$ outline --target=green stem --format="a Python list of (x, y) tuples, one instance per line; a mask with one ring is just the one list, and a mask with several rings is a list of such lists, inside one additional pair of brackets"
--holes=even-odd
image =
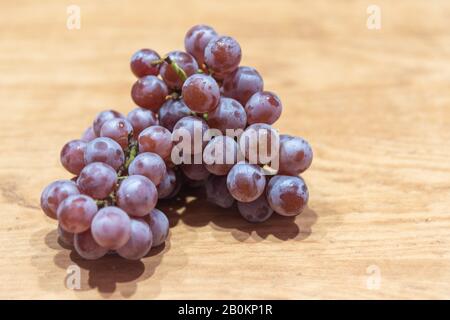
[(137, 143), (130, 146), (130, 150), (129, 155), (125, 163), (125, 169), (128, 170), (128, 168), (132, 161), (134, 160), (138, 153), (138, 147)]
[(184, 70), (178, 66), (176, 62), (172, 60), (168, 55), (165, 59), (164, 57), (164, 61), (168, 63), (177, 74), (180, 79), (184, 82), (187, 78), (187, 76)]

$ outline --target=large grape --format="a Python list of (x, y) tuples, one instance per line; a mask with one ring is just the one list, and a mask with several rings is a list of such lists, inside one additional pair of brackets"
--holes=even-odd
[(121, 146), (115, 141), (110, 138), (105, 137), (101, 137), (93, 140), (87, 144), (85, 152), (85, 163), (88, 164), (96, 162), (101, 162), (107, 164), (116, 170), (117, 170), (124, 164), (125, 158), (124, 152)]
[(149, 179), (144, 176), (138, 175), (131, 175), (122, 181), (118, 189), (116, 197), (118, 206), (130, 215), (133, 216), (141, 217), (148, 214), (155, 206), (158, 198), (158, 194), (155, 185)]
[(280, 116), (282, 111), (282, 105), (280, 100), (277, 95), (271, 92), (266, 91), (262, 92), (258, 92), (251, 96), (247, 103), (246, 102), (245, 108), (247, 115), (247, 120), (249, 124), (261, 123), (272, 124), (276, 122)]
[(158, 154), (161, 158), (165, 160), (170, 158), (171, 153), (173, 146), (172, 140), (172, 136), (171, 132), (167, 129), (161, 126), (152, 126), (141, 132), (138, 139), (140, 152), (152, 152)]
[(240, 102), (244, 106), (252, 95), (263, 90), (264, 84), (262, 78), (256, 69), (250, 67), (242, 66), (236, 70), (232, 73), (227, 76), (223, 81), (222, 88), (224, 96), (232, 98)]
[(203, 157), (206, 169), (213, 174), (218, 175), (226, 175), (231, 169), (238, 161), (240, 156), (238, 144), (231, 137), (225, 136), (217, 136), (210, 141), (205, 148), (203, 153)]
[(84, 167), (85, 163), (84, 156), (86, 148), (86, 142), (79, 140), (72, 140), (64, 145), (63, 149), (61, 151), (60, 156), (60, 160), (65, 169), (71, 173), (75, 175), (79, 175), (79, 174)]
[(158, 194), (158, 198), (161, 199), (167, 199), (172, 197), (176, 195), (180, 189), (182, 184), (181, 177), (181, 176), (176, 174), (176, 173), (173, 169), (169, 168), (167, 168), (167, 170), (160, 183), (157, 187)]
[(158, 246), (164, 243), (168, 237), (169, 231), (169, 221), (166, 215), (161, 211), (155, 208), (151, 211), (148, 219), (147, 220), (151, 229), (153, 237), (153, 242), (152, 247)]
[(155, 186), (159, 185), (164, 176), (166, 172), (166, 167), (165, 163), (161, 157), (155, 153), (150, 152), (146, 152), (138, 155), (131, 163), (129, 167), (128, 171), (130, 175), (142, 175), (146, 177), (152, 181)]
[(203, 74), (194, 74), (187, 79), (184, 84), (182, 88), (182, 93), (183, 99), (185, 103), (192, 111), (202, 113), (209, 112), (213, 110), (217, 107), (219, 101), (220, 95), (220, 90), (216, 80), (210, 76)]
[(91, 230), (86, 231), (81, 233), (75, 234), (74, 239), (74, 246), (77, 253), (83, 258), (87, 260), (95, 260), (100, 258), (104, 256), (109, 250), (100, 246), (94, 239), (92, 235)]
[(185, 104), (183, 100), (179, 99), (168, 99), (159, 110), (158, 115), (159, 113), (159, 119), (160, 125), (168, 129), (168, 130), (172, 131), (176, 123), (181, 119), (192, 114), (192, 112)]
[(253, 164), (249, 164), (244, 162), (239, 162), (232, 168), (228, 174), (227, 179), (227, 186), (229, 191), (233, 197), (237, 200), (241, 202), (250, 202), (256, 200), (264, 191), (266, 184), (266, 179), (263, 170), (258, 166)]
[(234, 204), (235, 200), (228, 190), (227, 185), (227, 176), (220, 176), (210, 175), (206, 181), (205, 185), (207, 200), (208, 201), (223, 208), (230, 208)]
[(227, 134), (227, 129), (232, 130), (245, 129), (247, 124), (247, 116), (244, 107), (237, 101), (231, 98), (221, 97), (217, 108), (212, 111), (208, 114), (208, 125), (212, 128), (220, 130), (224, 135)]
[(155, 51), (151, 49), (140, 49), (139, 51), (135, 52), (131, 58), (130, 67), (134, 75), (139, 78), (149, 75), (157, 76), (159, 74), (160, 64), (153, 62), (158, 62), (160, 58), (159, 54)]
[(270, 206), (277, 213), (284, 216), (294, 216), (300, 214), (306, 206), (309, 198), (309, 194), (307, 186), (302, 178), (289, 176), (278, 175), (269, 180), (267, 191), (267, 199)]
[(208, 142), (203, 140), (203, 137), (209, 128), (205, 120), (201, 118), (194, 116), (189, 116), (181, 119), (174, 126), (172, 135), (174, 142), (177, 147), (183, 149), (182, 151), (187, 155), (192, 155), (201, 153)]
[(204, 50), (207, 45), (213, 38), (217, 36), (216, 31), (212, 27), (205, 25), (197, 25), (193, 27), (186, 33), (184, 41), (186, 51), (194, 56), (200, 66), (204, 63)]
[(53, 219), (57, 219), (57, 210), (61, 202), (71, 195), (81, 194), (75, 182), (68, 180), (58, 180), (48, 185), (43, 191), (41, 195), (40, 202), (41, 207), (46, 215)]
[(148, 109), (154, 112), (157, 112), (164, 102), (168, 93), (168, 89), (166, 84), (161, 80), (155, 76), (145, 76), (137, 80), (132, 87), (131, 96), (134, 102), (139, 106), (143, 108)]
[(88, 196), (82, 195), (72, 195), (65, 199), (59, 206), (57, 211), (57, 215), (60, 226), (66, 231), (72, 233), (79, 233), (88, 230), (90, 227), (91, 222), (98, 210), (97, 206), (94, 200)]
[(115, 190), (116, 185), (117, 181), (117, 175), (115, 170), (110, 166), (104, 163), (96, 162), (88, 165), (83, 169), (80, 175), (77, 180), (77, 184), (79, 188), (82, 193), (90, 196), (95, 199), (103, 199), (107, 197), (111, 192)]
[(126, 244), (120, 248), (115, 251), (122, 257), (129, 260), (138, 260), (145, 256), (148, 253), (152, 246), (153, 236), (149, 225), (145, 221), (138, 219), (131, 219), (130, 225), (131, 229), (130, 237)]
[(112, 250), (118, 249), (126, 244), (130, 237), (131, 231), (131, 221), (126, 212), (117, 207), (109, 206), (98, 211), (93, 220), (91, 226), (92, 235), (96, 243), (105, 248)]
[(123, 150), (127, 149), (129, 144), (129, 139), (133, 132), (133, 128), (131, 124), (128, 120), (124, 119), (115, 118), (107, 121), (104, 123), (101, 129), (101, 134), (100, 132), (101, 137), (106, 137), (111, 139), (117, 142)]
[(259, 123), (249, 126), (242, 134), (239, 138), (239, 147), (241, 152), (250, 163), (255, 164), (267, 164), (274, 160), (278, 156), (279, 144), (279, 136), (277, 131), (267, 124)]
[(111, 119), (116, 118), (120, 118), (124, 119), (125, 117), (120, 113), (114, 110), (107, 110), (100, 112), (96, 117), (93, 123), (93, 128), (94, 132), (97, 137), (100, 137), (100, 134), (101, 128), (105, 122)]
[(313, 153), (312, 149), (310, 145), (307, 141), (302, 138), (298, 137), (294, 137), (289, 135), (280, 135), (279, 169), (279, 174), (288, 175), (293, 175), (295, 176), (303, 172), (308, 169), (312, 162), (313, 157)]
[[(183, 70), (187, 77), (188, 77), (196, 73), (198, 69), (198, 65), (194, 57), (187, 53), (182, 51), (171, 51), (167, 56), (172, 62), (176, 63), (179, 68)], [(162, 78), (169, 88), (173, 90), (180, 90), (185, 80), (181, 78), (173, 68), (173, 67), (165, 61), (161, 64), (160, 74)]]
[(155, 112), (139, 107), (137, 107), (128, 113), (127, 118), (131, 124), (133, 128), (133, 135), (136, 140), (141, 132), (145, 129), (151, 126), (160, 124)]
[(234, 38), (227, 36), (221, 36), (213, 39), (209, 42), (205, 49), (204, 56), (206, 65), (214, 72), (220, 74), (225, 74), (230, 73), (238, 67), (241, 60), (241, 49), (239, 44)]
[(269, 205), (266, 199), (266, 195), (262, 194), (259, 198), (251, 202), (238, 202), (238, 208), (239, 212), (243, 218), (250, 222), (256, 223), (265, 221), (272, 215), (273, 209)]

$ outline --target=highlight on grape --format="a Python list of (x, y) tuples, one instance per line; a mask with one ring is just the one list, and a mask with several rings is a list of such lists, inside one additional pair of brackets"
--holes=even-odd
[(164, 244), (169, 234), (169, 219), (159, 208), (162, 201), (171, 201), (182, 189), (187, 193), (194, 188), (204, 188), (205, 200), (223, 208), (236, 208), (242, 218), (251, 223), (259, 223), (269, 220), (274, 213), (284, 216), (296, 216), (304, 210), (309, 200), (309, 191), (303, 178), (298, 176), (310, 167), (313, 157), (312, 147), (304, 138), (279, 133), (272, 125), (280, 118), (283, 106), (280, 98), (275, 93), (265, 90), (262, 76), (254, 68), (240, 65), (242, 54), (240, 44), (232, 37), (220, 35), (210, 26), (196, 25), (185, 34), (185, 51), (172, 51), (162, 57), (153, 49), (140, 49), (131, 56), (130, 69), (137, 79), (131, 88), (131, 98), (137, 106), (126, 115), (114, 110), (101, 111), (79, 139), (71, 140), (63, 146), (60, 155), (61, 164), (73, 176), (49, 184), (41, 194), (41, 207), (45, 214), (58, 222), (57, 228), (60, 241), (71, 247), (84, 259), (93, 260), (112, 253), (129, 260), (141, 260), (153, 248)]

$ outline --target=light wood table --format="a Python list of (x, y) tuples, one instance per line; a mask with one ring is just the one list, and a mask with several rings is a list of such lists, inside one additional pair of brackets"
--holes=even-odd
[[(327, 298), (450, 298), (450, 3), (444, 0), (422, 1), (241, 1), (54, 1), (2, 1), (0, 13), (0, 154), (0, 298), (247, 298), (304, 299)], [(39, 207), (39, 198), (43, 187), (53, 180), (70, 177), (59, 164), (59, 150), (66, 141), (79, 137), (98, 112), (106, 108), (127, 112), (133, 107), (129, 92), (134, 79), (128, 66), (130, 54), (142, 47), (152, 47), (162, 54), (175, 49), (183, 49), (183, 37), (188, 28), (198, 22), (213, 25), (219, 32), (237, 38), (243, 49), (243, 64), (256, 67), (265, 78), (265, 88), (278, 93), (284, 103), (284, 113), (275, 126), (285, 133), (303, 136), (311, 142), (316, 155), (312, 167), (304, 176), (310, 188), (310, 208), (295, 219), (274, 218), (261, 225), (247, 224), (235, 211), (219, 210), (205, 203), (201, 196), (188, 198), (188, 203), (165, 204), (172, 225), (169, 243), (140, 262), (128, 263), (114, 257), (95, 262), (84, 262), (58, 244), (54, 222), (44, 216)], [(66, 269), (75, 263), (81, 267), (81, 290), (75, 291), (65, 288)], [(366, 25), (368, 5), (374, 2), (380, 6), (382, 19), (381, 30), (369, 30)], [(81, 7), (81, 30), (68, 30), (66, 7), (73, 2)]]

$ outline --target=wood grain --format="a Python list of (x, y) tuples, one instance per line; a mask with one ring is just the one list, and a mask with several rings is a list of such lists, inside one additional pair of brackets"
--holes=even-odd
[[(284, 298), (288, 299), (343, 298), (450, 298), (450, 37), (450, 3), (444, 0), (376, 1), (382, 12), (382, 30), (368, 30), (366, 9), (373, 1), (136, 1), (28, 1), (2, 2), (0, 13), (0, 101), (1, 105), (0, 150), (0, 298), (145, 298)], [(58, 244), (54, 221), (47, 220), (39, 208), (40, 191), (52, 180), (70, 177), (59, 165), (59, 152), (64, 142), (78, 137), (100, 110), (110, 107), (126, 112), (133, 107), (129, 94), (133, 78), (128, 65), (129, 56), (138, 48), (151, 47), (162, 53), (183, 48), (184, 31), (196, 23), (207, 23), (239, 40), (244, 51), (243, 64), (255, 66), (264, 77), (266, 89), (277, 92), (284, 103), (284, 113), (276, 126), (284, 132), (303, 136), (312, 143), (315, 153), (314, 166), (304, 175), (311, 193), (309, 210), (295, 219), (275, 218), (261, 225), (246, 224), (234, 211), (218, 210), (202, 201), (202, 194), (163, 206), (171, 218), (171, 238), (166, 246), (140, 262), (130, 263), (112, 257), (96, 262), (86, 262)], [(76, 291), (65, 288), (66, 268), (74, 264), (81, 266), (82, 288)], [(81, 30), (66, 29), (66, 7), (73, 2), (81, 7)], [(379, 288), (369, 286), (374, 270), (380, 274)]]

